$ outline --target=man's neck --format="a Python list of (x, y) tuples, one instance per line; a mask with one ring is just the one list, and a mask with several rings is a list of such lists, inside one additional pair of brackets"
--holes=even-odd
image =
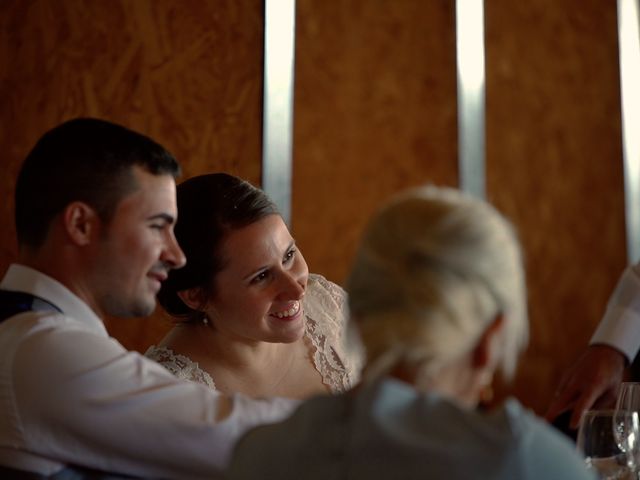
[(77, 268), (77, 262), (62, 249), (58, 249), (54, 252), (49, 251), (46, 244), (38, 249), (22, 248), (19, 251), (17, 261), (20, 264), (38, 271), (52, 278), (64, 286), (68, 289), (81, 300), (100, 318), (105, 318), (104, 312), (99, 308), (94, 298), (93, 292), (86, 286), (85, 276), (82, 270)]

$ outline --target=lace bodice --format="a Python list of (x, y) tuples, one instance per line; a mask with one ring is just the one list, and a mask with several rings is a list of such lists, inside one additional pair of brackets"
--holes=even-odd
[(170, 349), (163, 347), (157, 347), (153, 345), (146, 351), (145, 355), (150, 358), (161, 364), (174, 375), (182, 379), (193, 381), (207, 385), (210, 389), (215, 389), (215, 385), (210, 375), (199, 367), (198, 363), (191, 360), (187, 356), (176, 354)]
[[(320, 374), (324, 384), (328, 386), (332, 393), (340, 393), (352, 387), (358, 380), (363, 358), (361, 350), (357, 348), (347, 348), (346, 298), (346, 294), (342, 288), (317, 274), (310, 274), (305, 295), (302, 301), (306, 319), (305, 334), (311, 349), (310, 356), (316, 369)], [(199, 367), (198, 363), (183, 355), (176, 354), (168, 348), (151, 346), (144, 355), (161, 364), (177, 377), (204, 384), (215, 390), (215, 384), (210, 375)]]

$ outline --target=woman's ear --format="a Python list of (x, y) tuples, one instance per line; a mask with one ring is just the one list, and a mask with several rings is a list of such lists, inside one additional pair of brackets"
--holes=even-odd
[(504, 325), (504, 315), (500, 312), (489, 325), (481, 336), (473, 352), (472, 359), (473, 368), (482, 369), (491, 366), (496, 362), (496, 352), (497, 346), (500, 341), (500, 334)]
[(77, 201), (69, 204), (63, 211), (62, 216), (64, 229), (69, 239), (78, 246), (84, 246), (90, 244), (93, 238), (99, 233), (100, 223), (100, 219), (96, 211), (86, 203)]
[(191, 309), (197, 311), (202, 311), (206, 304), (204, 297), (202, 288), (198, 287), (188, 289), (177, 292), (177, 294), (182, 301)]

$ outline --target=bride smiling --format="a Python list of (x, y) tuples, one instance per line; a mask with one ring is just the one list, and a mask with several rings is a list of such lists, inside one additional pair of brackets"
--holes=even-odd
[(263, 191), (234, 176), (220, 173), (194, 177), (177, 186), (178, 218), (175, 235), (187, 258), (187, 266), (171, 272), (158, 294), (160, 305), (177, 320), (175, 325), (158, 345), (150, 347), (146, 355), (162, 364), (178, 377), (199, 382), (226, 393), (238, 392), (257, 397), (274, 396), (304, 398), (320, 393), (339, 393), (349, 389), (357, 380), (361, 358), (360, 350), (346, 348), (345, 293), (341, 288), (319, 275), (310, 274), (305, 260), (275, 206)]

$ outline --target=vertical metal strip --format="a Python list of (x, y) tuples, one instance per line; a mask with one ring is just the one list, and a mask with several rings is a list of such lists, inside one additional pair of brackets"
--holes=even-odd
[(638, 131), (640, 127), (640, 36), (639, 29), (640, 17), (639, 0), (618, 0), (617, 4), (618, 12), (618, 25), (622, 127), (623, 159), (624, 165), (625, 209), (628, 262), (634, 263), (640, 261), (640, 135)]
[(263, 117), (262, 189), (276, 202), (286, 223), (290, 226), (291, 216), (293, 95), (295, 32), (295, 0), (265, 0), (264, 80)]
[(456, 0), (456, 38), (457, 72), (458, 128), (459, 163), (459, 182), (461, 190), (484, 199), (485, 193), (485, 65), (484, 42), (484, 7), (483, 0)]

